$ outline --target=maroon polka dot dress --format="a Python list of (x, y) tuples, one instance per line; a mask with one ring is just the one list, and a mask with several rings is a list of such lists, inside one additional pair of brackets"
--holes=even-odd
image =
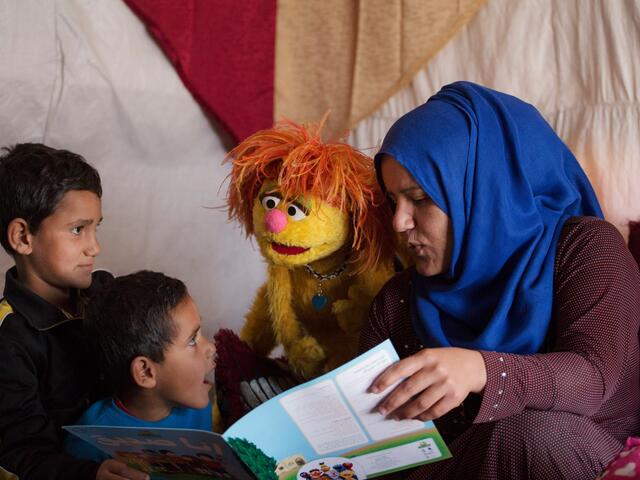
[[(565, 223), (558, 244), (554, 268), (554, 292), (553, 317), (543, 352), (529, 355), (482, 351), (487, 370), (487, 383), (482, 395), (471, 394), (462, 405), (435, 421), (453, 454), (453, 458), (400, 473), (401, 478), (420, 479), (594, 479), (621, 449), (627, 436), (640, 433), (640, 371), (638, 338), (640, 321), (640, 273), (619, 232), (607, 222), (591, 217), (575, 217)], [(361, 351), (367, 350), (385, 339), (390, 338), (402, 359), (423, 348), (411, 324), (409, 295), (412, 272), (407, 270), (390, 280), (375, 299), (361, 338)]]

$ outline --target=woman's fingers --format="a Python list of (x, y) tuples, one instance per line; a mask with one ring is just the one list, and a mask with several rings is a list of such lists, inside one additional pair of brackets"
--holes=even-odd
[(374, 380), (369, 389), (370, 392), (375, 393), (383, 392), (391, 386), (403, 379), (409, 377), (424, 367), (425, 362), (427, 361), (426, 350), (423, 351), (399, 361), (389, 367)]
[(377, 411), (384, 415), (396, 416), (399, 408), (405, 405), (421, 392), (430, 386), (430, 379), (428, 373), (422, 370), (419, 370), (411, 376), (407, 378), (400, 383), (378, 404)]
[(428, 421), (436, 419), (441, 417), (460, 404), (460, 402), (456, 400), (454, 396), (450, 395), (444, 395), (440, 400), (436, 402), (427, 410), (414, 417), (422, 421)]
[(478, 351), (448, 347), (443, 348), (425, 349), (392, 365), (376, 378), (370, 388), (371, 392), (382, 392), (395, 385), (394, 389), (377, 405), (377, 411), (381, 414), (401, 419), (416, 418), (431, 420), (440, 417), (461, 403), (470, 392), (481, 392), (486, 383), (486, 370), (482, 356)]
[[(442, 400), (448, 392), (444, 384), (440, 383), (435, 383), (424, 389), (392, 412), (391, 416), (398, 419), (409, 419), (418, 418), (424, 414), (428, 415), (432, 408)], [(430, 420), (433, 418), (427, 418)]]
[(378, 406), (378, 411), (384, 415), (392, 415), (399, 418), (411, 418), (430, 407), (430, 405), (439, 399), (434, 397), (440, 389), (431, 388), (446, 379), (446, 372), (431, 360), (428, 351), (425, 350), (396, 364), (383, 373), (376, 381), (375, 385), (392, 385), (400, 380), (399, 384), (385, 398)]

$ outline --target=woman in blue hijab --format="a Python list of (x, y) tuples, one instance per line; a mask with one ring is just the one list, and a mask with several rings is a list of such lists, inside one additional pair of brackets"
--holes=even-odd
[(423, 105), (403, 116), (390, 129), (375, 160), (379, 179), (394, 209), (393, 226), (403, 237), (416, 265), (392, 279), (376, 298), (362, 336), (362, 351), (390, 337), (403, 359), (374, 381), (370, 390), (379, 391), (401, 382), (378, 406), (379, 412), (396, 418), (433, 419), (452, 449), (453, 459), (423, 467), (412, 474), (412, 478), (577, 478), (594, 478), (622, 447), (625, 438), (640, 431), (640, 375), (638, 336), (640, 309), (640, 273), (619, 232), (605, 220), (591, 185), (573, 155), (534, 108), (516, 98), (466, 81), (446, 86)]

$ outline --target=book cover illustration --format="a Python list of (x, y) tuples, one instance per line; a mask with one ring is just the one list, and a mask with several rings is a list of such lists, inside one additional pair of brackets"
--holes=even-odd
[(233, 451), (220, 435), (202, 430), (181, 429), (87, 426), (64, 426), (67, 431), (78, 436), (113, 457), (136, 469), (149, 474), (153, 480), (187, 480), (224, 479), (251, 480), (253, 477), (239, 461)]

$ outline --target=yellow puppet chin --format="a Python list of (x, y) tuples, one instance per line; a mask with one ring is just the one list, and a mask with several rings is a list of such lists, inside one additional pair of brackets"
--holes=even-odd
[(299, 198), (294, 201), (285, 201), (276, 191), (261, 195), (254, 201), (253, 214), (254, 231), (263, 256), (273, 264), (291, 267), (304, 265), (326, 257), (340, 249), (349, 237), (349, 217), (342, 211), (318, 199), (305, 199)]

